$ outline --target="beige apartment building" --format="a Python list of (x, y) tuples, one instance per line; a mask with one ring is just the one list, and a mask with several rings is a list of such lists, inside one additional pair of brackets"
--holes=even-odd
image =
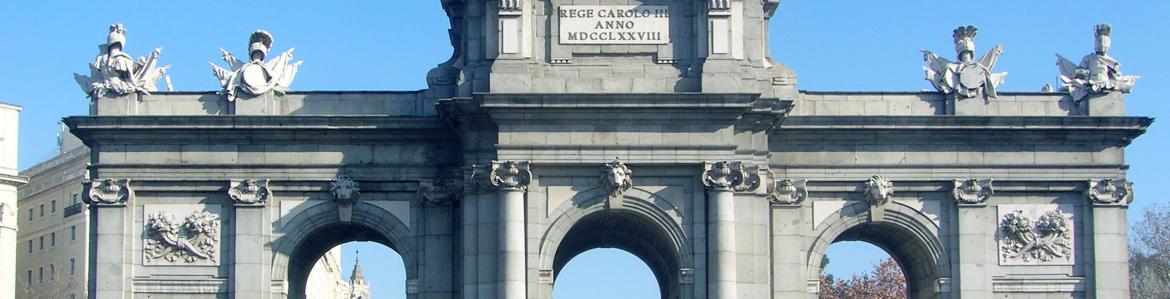
[(86, 165), (89, 161), (89, 149), (81, 144), (72, 134), (62, 132), (59, 138), (60, 154), (24, 170), (20, 175), (28, 178), (29, 183), (19, 188), (19, 236), (16, 249), (16, 286), (18, 298), (46, 298), (63, 299), (86, 298), (86, 286), (88, 234), (88, 212), (82, 199), (82, 181)]

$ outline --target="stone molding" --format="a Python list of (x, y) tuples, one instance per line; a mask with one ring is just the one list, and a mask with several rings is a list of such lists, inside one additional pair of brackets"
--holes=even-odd
[(1133, 201), (1133, 183), (1126, 180), (1104, 179), (1088, 180), (1088, 187), (1084, 193), (1093, 205), (1120, 205), (1125, 206), (1129, 204)]
[(349, 175), (343, 174), (338, 174), (331, 180), (329, 189), (334, 201), (341, 205), (354, 205), (358, 200), (360, 193), (359, 183), (353, 180)]
[(986, 203), (994, 193), (992, 183), (993, 179), (980, 180), (972, 178), (964, 180), (955, 179), (953, 188), (952, 195), (956, 202), (962, 205), (977, 205)]
[(88, 204), (99, 205), (123, 205), (127, 201), (133, 198), (135, 192), (129, 187), (130, 179), (117, 179), (108, 178), (82, 182), (84, 183), (86, 192), (84, 199)]
[(451, 205), (459, 200), (461, 194), (459, 188), (460, 184), (454, 180), (444, 180), (419, 180), (417, 194), (420, 203), (442, 206), (447, 206)]
[(146, 243), (143, 248), (145, 260), (163, 260), (168, 263), (188, 264), (203, 261), (217, 263), (216, 254), (219, 241), (220, 216), (206, 211), (195, 211), (190, 215), (184, 218), (182, 222), (178, 222), (173, 214), (161, 210), (156, 214), (146, 216), (144, 234), (147, 238)]
[(865, 199), (872, 205), (883, 205), (889, 202), (893, 196), (894, 192), (893, 186), (893, 182), (880, 175), (875, 175), (865, 182)]
[(808, 197), (807, 180), (802, 179), (798, 180), (786, 179), (773, 180), (768, 186), (768, 199), (771, 204), (776, 205), (798, 206)]
[(229, 182), (229, 189), (227, 193), (232, 200), (238, 205), (265, 205), (270, 198), (271, 194), (269, 187), (270, 180), (266, 179), (262, 180), (248, 179), (243, 180), (234, 180)]
[(603, 164), (599, 178), (599, 182), (601, 186), (605, 191), (609, 198), (620, 197), (626, 191), (633, 187), (632, 170), (623, 162), (616, 158), (613, 161)]

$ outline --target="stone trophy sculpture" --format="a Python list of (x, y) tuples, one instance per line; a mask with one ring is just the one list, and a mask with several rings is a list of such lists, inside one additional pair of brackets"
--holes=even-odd
[(991, 73), (998, 59), (1003, 53), (1003, 47), (998, 45), (991, 50), (978, 60), (974, 60), (975, 45), (974, 40), (977, 30), (975, 26), (959, 26), (953, 33), (953, 37), (958, 58), (958, 62), (953, 62), (939, 56), (932, 52), (925, 50), (921, 50), (928, 65), (924, 67), (925, 77), (940, 92), (947, 94), (956, 94), (958, 99), (972, 98), (980, 96), (996, 98), (996, 88), (1003, 83), (1007, 73)]
[(277, 58), (264, 62), (271, 48), (273, 41), (272, 35), (262, 29), (251, 34), (249, 41), (249, 61), (246, 63), (237, 59), (234, 55), (221, 48), (222, 58), (228, 65), (228, 70), (209, 62), (222, 87), (222, 94), (226, 95), (229, 101), (233, 101), (240, 97), (238, 92), (243, 92), (249, 95), (259, 95), (272, 91), (282, 92), (287, 91), (297, 72), (301, 61), (292, 62), (292, 48), (281, 54)]
[(1118, 61), (1107, 54), (1111, 44), (1111, 27), (1108, 23), (1094, 26), (1095, 42), (1094, 52), (1084, 57), (1079, 65), (1057, 53), (1057, 65), (1061, 73), (1060, 80), (1062, 85), (1061, 89), (1068, 92), (1077, 101), (1084, 99), (1087, 95), (1092, 94), (1106, 93), (1110, 91), (1130, 92), (1139, 76), (1123, 75), (1120, 70), (1121, 65)]
[(157, 66), (161, 48), (156, 48), (149, 56), (133, 59), (131, 55), (123, 52), (126, 42), (126, 28), (121, 24), (114, 24), (109, 26), (109, 32), (106, 44), (99, 45), (99, 54), (90, 65), (91, 74), (87, 76), (74, 73), (75, 79), (82, 89), (91, 98), (95, 99), (110, 93), (117, 95), (124, 95), (136, 93), (148, 94), (157, 90), (156, 84), (159, 79), (165, 77), (168, 90), (173, 90), (169, 77), (165, 74), (170, 65), (159, 67)]

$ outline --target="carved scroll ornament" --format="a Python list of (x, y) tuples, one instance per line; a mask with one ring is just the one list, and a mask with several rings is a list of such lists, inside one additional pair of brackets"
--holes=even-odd
[(147, 259), (160, 259), (169, 262), (182, 262), (191, 263), (201, 260), (216, 262), (215, 256), (220, 226), (220, 216), (206, 211), (195, 211), (181, 222), (176, 221), (175, 216), (165, 212), (160, 212), (155, 215), (149, 215), (146, 220), (146, 228), (147, 240), (143, 250)]
[(87, 188), (87, 195), (84, 197), (89, 204), (121, 204), (130, 199), (133, 195), (133, 190), (129, 187), (130, 179), (115, 180), (107, 178), (94, 181), (86, 182)]
[(504, 189), (527, 190), (529, 184), (532, 176), (528, 162), (507, 161), (503, 162), (493, 161), (488, 178), (488, 182), (494, 187)]
[(1127, 205), (1133, 201), (1133, 183), (1125, 180), (1104, 179), (1099, 180), (1089, 180), (1086, 195), (1094, 204), (1118, 204)]
[(267, 202), (271, 193), (268, 187), (269, 183), (269, 180), (258, 181), (253, 179), (248, 179), (236, 182), (232, 182), (228, 192), (229, 197), (239, 204), (263, 204)]
[(952, 195), (956, 201), (962, 204), (980, 204), (986, 202), (993, 194), (992, 180), (980, 180), (974, 179), (960, 180), (956, 179), (954, 182), (954, 187), (952, 191)]
[(771, 203), (781, 205), (797, 205), (804, 201), (808, 196), (808, 192), (806, 188), (807, 180), (800, 180), (796, 181), (789, 179), (784, 179), (780, 180), (775, 180), (772, 184), (768, 186), (768, 198)]

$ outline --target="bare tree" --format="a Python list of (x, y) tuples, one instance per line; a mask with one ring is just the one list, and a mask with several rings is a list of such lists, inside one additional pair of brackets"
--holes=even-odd
[(1170, 298), (1170, 205), (1162, 203), (1151, 206), (1144, 211), (1140, 220), (1133, 228), (1130, 237), (1130, 285), (1132, 298)]
[(820, 298), (826, 299), (853, 298), (898, 299), (909, 298), (905, 276), (896, 262), (891, 258), (887, 258), (879, 263), (869, 272), (854, 275), (848, 279), (836, 279), (831, 276), (826, 276), (822, 274), (820, 283), (821, 287)]

